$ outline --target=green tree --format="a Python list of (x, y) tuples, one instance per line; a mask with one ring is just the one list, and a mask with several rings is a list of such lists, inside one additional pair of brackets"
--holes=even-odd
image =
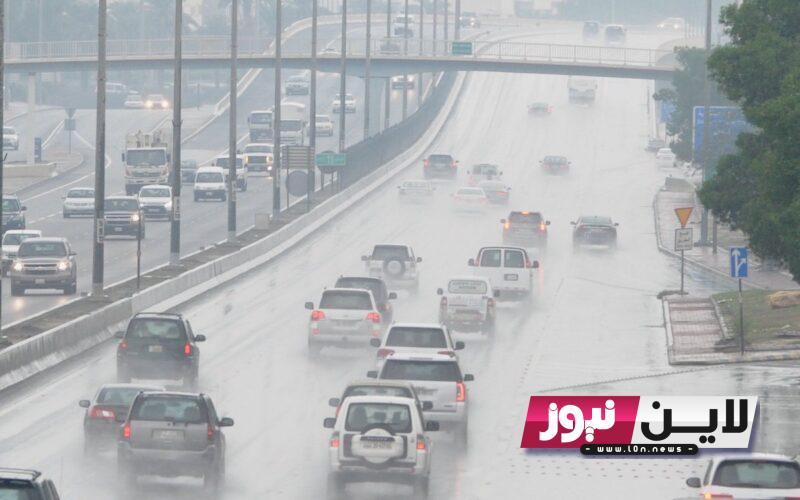
[(746, 117), (757, 129), (739, 136), (736, 153), (722, 158), (718, 165), (716, 176), (704, 184), (699, 194), (704, 204), (723, 220), (744, 231), (749, 237), (751, 245), (758, 254), (785, 261), (796, 280), (800, 275), (800, 140), (800, 8), (800, 3), (795, 0), (749, 0), (738, 7), (733, 5), (724, 9), (720, 18), (732, 43), (714, 51), (708, 63), (713, 77), (728, 97), (740, 104)]

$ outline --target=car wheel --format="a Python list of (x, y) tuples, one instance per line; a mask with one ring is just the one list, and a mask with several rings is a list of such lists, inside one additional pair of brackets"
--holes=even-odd
[(83, 450), (84, 456), (93, 456), (96, 450), (97, 446), (96, 440), (88, 435), (84, 435), (84, 443)]
[(486, 335), (493, 336), (495, 332), (495, 322), (494, 318), (490, 318), (492, 319), (487, 319), (482, 327), (482, 329)]
[(12, 297), (13, 296), (20, 296), (24, 295), (25, 291), (25, 289), (24, 288), (14, 284), (12, 281), (10, 292)]
[(309, 357), (314, 358), (318, 358), (320, 355), (323, 347), (309, 340), (308, 345), (308, 353)]
[(207, 491), (211, 493), (219, 491), (221, 484), (221, 475), (218, 467), (213, 469), (206, 472), (203, 477), (204, 487)]
[(70, 217), (69, 213), (65, 210), (63, 212), (63, 218), (65, 218), (65, 219)]
[(346, 484), (340, 475), (335, 473), (329, 473), (327, 477), (327, 498), (331, 500), (342, 498), (344, 496), (346, 488)]
[(429, 476), (424, 476), (426, 477), (421, 477), (416, 480), (413, 485), (414, 489), (414, 494), (415, 498), (428, 498), (429, 492)]
[(74, 295), (77, 291), (77, 282), (73, 281), (71, 284), (64, 288), (64, 293), (67, 295)]
[(468, 446), (468, 421), (466, 421), (461, 425), (459, 427), (457, 436), (460, 443), (462, 449), (466, 450)]
[(199, 197), (198, 197), (197, 193), (194, 193), (193, 197), (195, 202), (198, 202), (199, 201)]

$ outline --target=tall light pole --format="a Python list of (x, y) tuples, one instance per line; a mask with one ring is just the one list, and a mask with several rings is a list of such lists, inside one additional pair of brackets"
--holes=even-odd
[[(408, 74), (406, 71), (403, 76), (404, 76), (402, 100), (402, 118), (404, 121), (407, 117), (408, 105)], [(405, 0), (404, 5), (404, 56), (408, 56), (408, 37), (409, 21), (408, 17), (409, 13), (408, 11), (409, 1)]]
[(370, 102), (371, 72), (371, 0), (366, 0), (366, 40), (365, 53), (364, 104), (364, 131), (363, 136), (365, 140), (370, 136)]
[(455, 8), (454, 21), (455, 25), (454, 29), (455, 33), (455, 40), (460, 40), (461, 34), (461, 0), (455, 0)]
[(182, 22), (183, 0), (175, 0), (175, 39), (174, 56), (175, 60), (173, 90), (173, 135), (171, 180), (172, 184), (172, 204), (170, 254), (170, 265), (177, 267), (180, 263), (180, 212), (181, 190), (181, 156), (182, 96)]
[(92, 296), (99, 299), (103, 297), (104, 269), (104, 210), (105, 188), (105, 125), (106, 103), (106, 74), (107, 0), (99, 0), (98, 25), (98, 60), (97, 83), (96, 122), (95, 173), (95, 196), (93, 250)]
[[(317, 83), (317, 51), (318, 35), (317, 31), (318, 27), (318, 0), (312, 0), (312, 21), (311, 60), (310, 93), (310, 118), (311, 128), (309, 144), (312, 156), (316, 157), (316, 131)], [(312, 203), (312, 198), (316, 185), (315, 176), (316, 178), (315, 161), (309, 163), (308, 180), (307, 209), (310, 211)]]
[[(710, 171), (711, 151), (709, 142), (710, 140), (710, 86), (707, 62), (710, 55), (711, 49), (712, 7), (712, 0), (706, 0), (706, 16), (705, 47), (706, 63), (704, 66), (704, 103), (703, 111), (704, 113), (702, 131), (703, 145), (702, 149), (703, 163), (702, 178), (705, 183), (710, 177)], [(704, 207), (701, 216), (701, 226), (700, 245), (708, 245), (708, 228), (709, 216), (708, 209)]]
[[(4, 123), (5, 94), (4, 89), (4, 52), (5, 30), (5, 1), (0, 0), (0, 124)], [(3, 191), (4, 161), (4, 155), (0, 150), (0, 197), (2, 197)], [(2, 332), (2, 280), (0, 277), (0, 332)], [(0, 202), (0, 221), (2, 220), (3, 211), (2, 208), (2, 202)], [(0, 236), (1, 237), (4, 229), (0, 227)]]
[[(343, 153), (346, 147), (346, 109), (345, 104), (346, 82), (346, 59), (347, 43), (346, 39), (347, 29), (347, 0), (342, 0), (341, 37), (340, 79), (339, 100), (339, 152)], [(337, 174), (337, 180), (340, 181), (339, 174)]]
[(237, 81), (238, 15), (238, 0), (232, 0), (231, 5), (230, 79), (229, 106), (229, 157), (227, 189), (228, 193), (228, 243), (236, 243), (236, 191), (235, 187), (236, 177), (236, 160), (237, 132), (236, 123)]
[(449, 39), (449, 0), (444, 0), (444, 32), (443, 36), (445, 43), (445, 47), (447, 47), (447, 42)]
[[(384, 96), (384, 130), (390, 128), (391, 102), (391, 89), (390, 78), (387, 78), (385, 83)], [(391, 18), (392, 6), (392, 0), (386, 0), (387, 5), (386, 20), (386, 32), (387, 44), (393, 43), (391, 39), (392, 35), (392, 22)]]
[(438, 0), (433, 0), (433, 27), (432, 25), (433, 31), (432, 35), (433, 47), (433, 54), (436, 55), (437, 51), (437, 43), (438, 33), (437, 35), (438, 28), (437, 23), (438, 25)]
[[(423, 19), (424, 15), (424, 1), (421, 0), (419, 6), (420, 10), (419, 11), (419, 54), (421, 57), (424, 53), (423, 45), (424, 39), (423, 31), (424, 33), (424, 23)], [(423, 73), (419, 72), (416, 84), (417, 102), (417, 109), (421, 104), (422, 93), (423, 83)]]
[(276, 22), (275, 45), (275, 50), (276, 62), (274, 72), (274, 96), (273, 119), (273, 218), (277, 218), (280, 213), (280, 172), (282, 160), (281, 149), (281, 119), (282, 75), (282, 0), (277, 0), (275, 4)]

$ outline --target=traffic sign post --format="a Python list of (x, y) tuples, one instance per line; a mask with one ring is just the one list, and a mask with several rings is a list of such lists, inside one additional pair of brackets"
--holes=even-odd
[(744, 333), (743, 312), (742, 279), (748, 277), (748, 249), (745, 247), (730, 247), (730, 275), (738, 280), (739, 322), (740, 348), (740, 352), (743, 356), (745, 347)]
[(681, 255), (681, 263), (680, 270), (681, 279), (680, 294), (685, 295), (684, 285), (685, 281), (685, 250), (691, 250), (693, 247), (693, 232), (692, 228), (685, 228), (693, 210), (693, 207), (681, 207), (674, 209), (681, 226), (675, 230), (675, 251), (680, 251)]
[(340, 168), (345, 167), (347, 162), (346, 153), (337, 153), (330, 151), (324, 151), (324, 152), (317, 154), (315, 159), (317, 167), (324, 173), (331, 174)]

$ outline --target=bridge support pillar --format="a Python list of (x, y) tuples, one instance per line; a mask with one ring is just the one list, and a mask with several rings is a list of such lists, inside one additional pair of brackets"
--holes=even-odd
[(36, 73), (28, 73), (27, 92), (27, 137), (25, 137), (26, 144), (26, 162), (31, 165), (35, 163), (35, 122), (36, 100), (36, 84), (37, 78)]
[(373, 136), (379, 133), (381, 129), (382, 120), (381, 119), (384, 100), (385, 99), (379, 98), (383, 96), (386, 86), (386, 79), (373, 77), (370, 80), (370, 96), (369, 109), (364, 111), (369, 113), (369, 136)]

